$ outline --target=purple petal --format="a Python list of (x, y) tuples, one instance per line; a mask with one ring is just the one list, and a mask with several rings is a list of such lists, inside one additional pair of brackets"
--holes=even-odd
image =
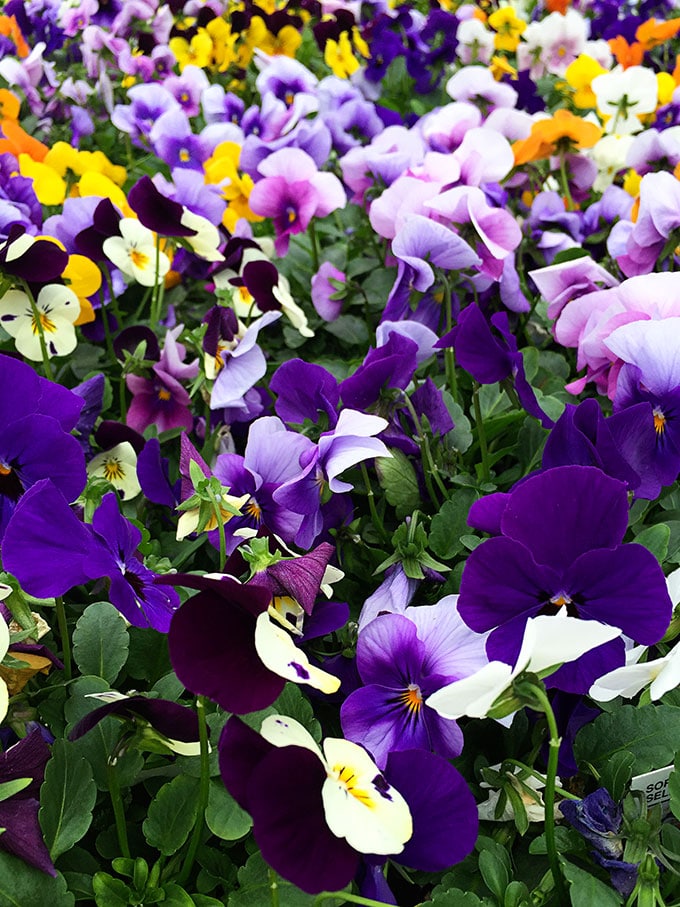
[(501, 517), (501, 527), (503, 534), (520, 542), (530, 550), (536, 562), (551, 566), (558, 570), (564, 569), (586, 550), (617, 546), (622, 540), (628, 524), (628, 502), (625, 484), (606, 475), (594, 467), (578, 466), (564, 466), (551, 469), (531, 477), (514, 489)]
[(285, 686), (284, 679), (274, 674), (262, 664), (255, 649), (255, 620), (252, 614), (227, 602), (210, 592), (204, 592), (190, 598), (173, 616), (168, 636), (171, 661), (179, 679), (193, 693), (208, 696), (226, 710), (240, 715), (265, 708), (275, 700)]
[(475, 800), (462, 776), (446, 759), (428, 752), (417, 750), (390, 754), (385, 773), (387, 779), (407, 800), (413, 819), (413, 835), (397, 858), (404, 865), (429, 872), (441, 871), (463, 860), (473, 849), (478, 835), (478, 818)]

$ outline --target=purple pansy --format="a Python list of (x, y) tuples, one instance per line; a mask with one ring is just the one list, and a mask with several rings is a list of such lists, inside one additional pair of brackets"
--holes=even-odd
[[(531, 476), (498, 501), (496, 517), (500, 534), (483, 542), (469, 556), (462, 574), (459, 608), (464, 621), (477, 632), (492, 631), (486, 647), (490, 658), (513, 663), (518, 654), (527, 620), (540, 614), (558, 615), (564, 607), (569, 615), (610, 624), (644, 645), (650, 645), (662, 638), (673, 612), (663, 573), (652, 553), (638, 544), (621, 544), (629, 521), (626, 485), (589, 466), (562, 466)], [(548, 683), (568, 692), (584, 693), (603, 672), (624, 664), (623, 642), (615, 639), (556, 671)]]
[(143, 537), (141, 531), (121, 515), (115, 492), (105, 495), (93, 518), (92, 526), (80, 522), (56, 486), (48, 479), (39, 482), (20, 500), (8, 527), (3, 548), (3, 565), (15, 575), (27, 593), (41, 597), (51, 597), (65, 594), (71, 588), (97, 578), (109, 578), (109, 599), (132, 625), (167, 632), (172, 615), (179, 605), (179, 597), (175, 591), (154, 585), (155, 575), (146, 567), (136, 552)]
[(460, 619), (453, 597), (446, 597), (435, 605), (407, 608), (403, 614), (381, 614), (361, 630), (357, 646), (357, 667), (365, 686), (351, 693), (342, 706), (341, 717), (343, 732), (347, 738), (363, 745), (371, 752), (379, 767), (384, 768), (389, 752), (423, 748), (451, 759), (461, 753), (463, 742), (462, 733), (455, 721), (443, 718), (426, 704), (426, 697), (446, 684), (473, 673), (487, 663), (484, 646), (485, 637), (472, 632)]
[(0, 827), (4, 830), (0, 837), (0, 848), (16, 856), (49, 875), (57, 876), (44, 840), (38, 818), (40, 786), (43, 780), (45, 768), (50, 756), (50, 750), (40, 730), (36, 729), (0, 755), (0, 784), (30, 777), (30, 784), (9, 798), (0, 800)]

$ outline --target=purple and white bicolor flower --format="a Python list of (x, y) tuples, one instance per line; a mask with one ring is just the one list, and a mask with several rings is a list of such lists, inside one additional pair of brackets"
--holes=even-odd
[(563, 664), (577, 660), (588, 652), (619, 637), (621, 633), (620, 629), (594, 621), (581, 621), (564, 613), (557, 618), (541, 615), (527, 620), (519, 652), (513, 665), (497, 660), (490, 661), (478, 671), (464, 678), (452, 682), (430, 695), (425, 703), (444, 718), (455, 719), (465, 716), (483, 718), (492, 710), (496, 701), (508, 691), (514, 679), (523, 673), (530, 672), (544, 677), (548, 676)]
[[(494, 517), (501, 534), (484, 541), (469, 556), (462, 574), (459, 607), (464, 621), (477, 632), (491, 632), (486, 646), (490, 659), (516, 664), (527, 620), (544, 614), (555, 620), (563, 614), (616, 627), (632, 639), (647, 646), (656, 643), (664, 634), (671, 618), (672, 606), (661, 567), (651, 551), (638, 544), (622, 544), (628, 523), (627, 486), (592, 466), (559, 466), (528, 477), (495, 502), (482, 499), (471, 508), (470, 521), (473, 525), (481, 517)], [(624, 665), (624, 643), (617, 638), (565, 665), (550, 678), (549, 685), (568, 692), (585, 693), (603, 672)]]
[(393, 856), (402, 864), (427, 871), (438, 871), (459, 862), (473, 849), (479, 827), (475, 802), (461, 775), (447, 760), (428, 752), (413, 750), (391, 754), (382, 773), (363, 748), (342, 738), (328, 738), (321, 748), (304, 728), (288, 716), (274, 715), (265, 720), (260, 735), (234, 716), (228, 720), (219, 743), (219, 767), (227, 790), (253, 818), (254, 836), (264, 858), (274, 870), (308, 893), (342, 890), (356, 875), (364, 853), (373, 861)]

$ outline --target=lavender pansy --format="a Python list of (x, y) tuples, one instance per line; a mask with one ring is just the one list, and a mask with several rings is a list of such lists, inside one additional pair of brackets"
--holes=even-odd
[(389, 752), (423, 748), (451, 759), (462, 751), (462, 733), (454, 721), (440, 718), (426, 703), (427, 697), (446, 684), (472, 673), (487, 662), (484, 647), (485, 637), (471, 632), (459, 617), (454, 598), (448, 597), (433, 606), (407, 608), (403, 614), (381, 614), (360, 631), (357, 649), (357, 667), (365, 685), (349, 695), (340, 710), (343, 732), (347, 738), (363, 745), (371, 752), (379, 767), (384, 768)]

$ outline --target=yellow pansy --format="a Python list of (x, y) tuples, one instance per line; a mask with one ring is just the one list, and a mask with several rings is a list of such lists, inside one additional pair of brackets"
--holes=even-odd
[(365, 59), (370, 59), (370, 50), (368, 45), (362, 36), (358, 27), (353, 25), (352, 32), (352, 41), (355, 48), (360, 55)]
[(238, 168), (241, 147), (232, 142), (224, 142), (217, 146), (213, 155), (204, 164), (205, 181), (209, 184), (221, 184), (222, 196), (229, 202), (221, 222), (232, 233), (238, 220), (243, 218), (250, 222), (257, 222), (264, 219), (260, 216), (253, 213), (249, 206), (248, 200), (254, 184), (250, 176), (244, 173), (239, 173)]
[(69, 255), (69, 261), (62, 275), (63, 278), (79, 299), (80, 305), (80, 314), (73, 324), (78, 325), (94, 321), (95, 317), (93, 308), (88, 298), (96, 293), (101, 288), (102, 278), (99, 268), (88, 257), (78, 254)]
[(47, 153), (43, 162), (49, 166), (63, 178), (69, 170), (76, 172), (76, 162), (78, 158), (78, 151), (69, 144), (60, 140), (52, 146)]
[(490, 65), (490, 70), (495, 80), (500, 81), (504, 75), (509, 75), (514, 80), (517, 76), (517, 71), (515, 67), (511, 65), (506, 57), (502, 55), (497, 54), (493, 56)]
[(217, 71), (224, 72), (236, 61), (237, 55), (235, 49), (235, 45), (238, 38), (238, 34), (233, 33), (229, 24), (222, 17), (216, 17), (206, 24), (206, 30), (212, 40), (212, 62)]
[(213, 55), (213, 41), (205, 28), (199, 28), (196, 34), (188, 42), (185, 38), (175, 37), (170, 39), (169, 46), (177, 61), (181, 73), (186, 65), (193, 65), (203, 68), (211, 66)]
[(492, 13), (488, 18), (488, 24), (496, 33), (494, 40), (495, 49), (512, 52), (516, 50), (519, 44), (521, 35), (525, 30), (527, 26), (526, 22), (517, 16), (515, 10), (511, 7), (504, 7)]
[(78, 193), (81, 197), (86, 196), (97, 196), (103, 198), (107, 198), (120, 209), (125, 217), (136, 217), (129, 206), (124, 192), (109, 177), (91, 170), (82, 175), (77, 185)]
[(327, 65), (336, 77), (346, 79), (359, 68), (359, 63), (352, 53), (352, 47), (347, 32), (342, 31), (338, 41), (331, 39), (327, 39), (324, 51), (324, 59)]
[(657, 107), (662, 106), (670, 103), (674, 92), (677, 86), (673, 77), (669, 72), (660, 72), (656, 74), (658, 89), (658, 94)]
[(642, 178), (639, 173), (633, 169), (629, 169), (625, 175), (623, 181), (623, 189), (632, 197), (636, 198), (639, 194), (641, 180)]
[(32, 178), (33, 182), (33, 188), (40, 203), (48, 206), (61, 205), (64, 201), (66, 194), (66, 182), (52, 167), (45, 163), (35, 161), (27, 153), (20, 153), (18, 159), (21, 176)]
[(576, 106), (582, 109), (595, 108), (597, 104), (595, 95), (591, 88), (591, 84), (594, 78), (607, 72), (594, 58), (586, 54), (581, 54), (566, 68), (565, 78), (569, 86), (574, 90), (573, 101)]

